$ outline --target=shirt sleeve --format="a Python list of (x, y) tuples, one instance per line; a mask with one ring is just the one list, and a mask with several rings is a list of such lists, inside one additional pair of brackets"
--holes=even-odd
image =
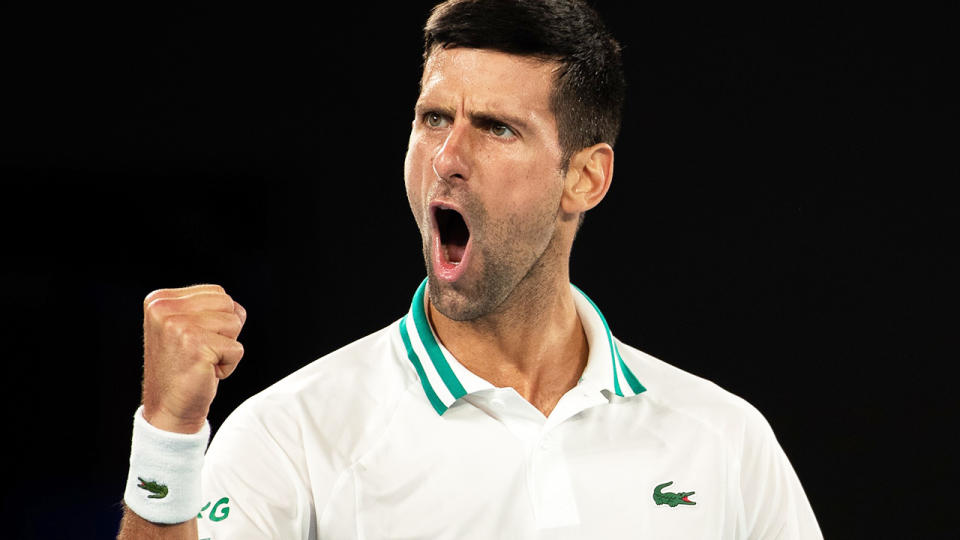
[(766, 419), (754, 409), (746, 427), (740, 480), (745, 522), (745, 538), (769, 540), (822, 540), (823, 537), (810, 504), (795, 472)]
[(227, 420), (218, 431), (205, 456), (202, 478), (203, 508), (198, 516), (199, 539), (216, 540), (228, 539), (235, 540), (272, 538), (295, 539), (314, 539), (315, 519), (309, 491), (305, 486), (297, 464), (290, 456), (298, 454), (283, 446), (291, 440), (284, 436), (284, 425), (273, 426), (269, 432), (261, 421), (241, 406)]

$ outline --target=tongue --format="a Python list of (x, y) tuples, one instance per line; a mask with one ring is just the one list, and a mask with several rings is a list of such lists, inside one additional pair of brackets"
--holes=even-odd
[(454, 244), (448, 244), (446, 247), (447, 255), (448, 259), (451, 263), (458, 264), (460, 263), (463, 257), (465, 250), (466, 245)]

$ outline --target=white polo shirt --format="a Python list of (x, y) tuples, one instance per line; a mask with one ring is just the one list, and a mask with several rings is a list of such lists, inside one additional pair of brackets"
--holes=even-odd
[(750, 404), (707, 381), (675, 368), (616, 340), (599, 310), (579, 289), (571, 287), (589, 345), (588, 362), (579, 384), (565, 394), (547, 418), (511, 388), (497, 388), (467, 370), (440, 344), (425, 315), (425, 280), (416, 292), (408, 315), (390, 326), (315, 361), (246, 401), (223, 424), (206, 454), (203, 477), (204, 508), (199, 517), (200, 538), (357, 539), (476, 539), (723, 538), (794, 539), (823, 538), (797, 477), (764, 418)]

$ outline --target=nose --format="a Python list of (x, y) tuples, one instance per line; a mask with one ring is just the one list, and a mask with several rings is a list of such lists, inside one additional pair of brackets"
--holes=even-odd
[(467, 180), (470, 175), (470, 151), (469, 128), (464, 122), (454, 122), (450, 129), (445, 140), (433, 159), (433, 170), (439, 178), (449, 181), (454, 179)]

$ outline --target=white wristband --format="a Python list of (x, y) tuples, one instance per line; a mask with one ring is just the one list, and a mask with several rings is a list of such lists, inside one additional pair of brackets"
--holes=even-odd
[(210, 435), (209, 423), (205, 422), (204, 427), (197, 434), (184, 434), (164, 431), (151, 425), (144, 418), (142, 404), (135, 412), (129, 471), (123, 502), (134, 512), (150, 522), (168, 524), (181, 523), (195, 517), (201, 508), (201, 472), (204, 454)]

